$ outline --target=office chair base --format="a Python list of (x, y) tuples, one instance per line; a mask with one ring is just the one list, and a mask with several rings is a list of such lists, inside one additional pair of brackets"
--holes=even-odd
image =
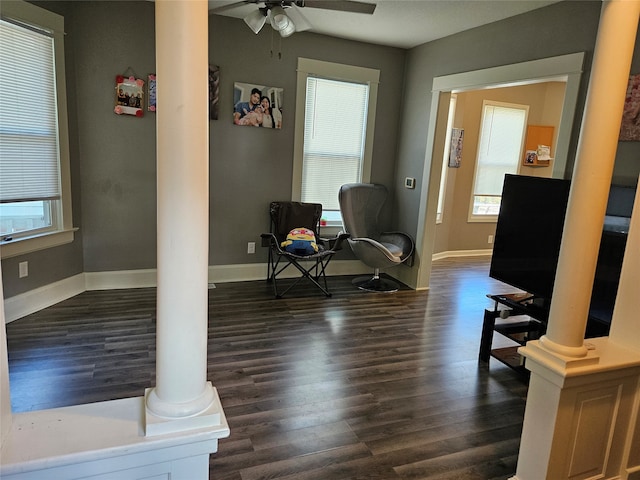
[(399, 285), (393, 281), (375, 276), (364, 276), (355, 278), (351, 283), (360, 289), (371, 292), (386, 293), (393, 293), (398, 291)]

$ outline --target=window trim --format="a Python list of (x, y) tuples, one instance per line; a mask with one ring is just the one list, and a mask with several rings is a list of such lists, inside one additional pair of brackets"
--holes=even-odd
[(366, 183), (370, 183), (377, 99), (380, 70), (341, 64), (298, 57), (297, 74), (294, 143), (294, 153), (292, 183), (292, 201), (301, 201), (301, 195), (303, 163), (304, 128), (306, 101), (306, 85), (308, 76), (315, 76), (335, 80), (362, 83), (367, 83), (369, 87), (369, 98), (366, 133), (363, 162), (362, 181)]
[(521, 163), (520, 159), (523, 151), (526, 139), (526, 128), (528, 123), (529, 105), (504, 102), (490, 100), (484, 99), (482, 106), (482, 111), (480, 119), (480, 129), (478, 135), (478, 150), (476, 153), (473, 180), (470, 193), (467, 223), (497, 223), (498, 215), (481, 215), (473, 214), (474, 199), (475, 195), (474, 192), (477, 172), (479, 164), (478, 158), (481, 140), (483, 119), (484, 119), (484, 112), (487, 105), (524, 110), (525, 112), (523, 130), (520, 148), (520, 153), (516, 162), (517, 169), (515, 173), (519, 174), (521, 170)]
[(445, 145), (443, 154), (442, 167), (440, 178), (440, 182), (436, 212), (436, 225), (442, 224), (445, 219), (446, 193), (449, 176), (449, 160), (451, 152), (451, 140), (457, 105), (457, 94), (452, 93), (449, 99), (449, 103), (445, 141)]
[(72, 242), (74, 238), (74, 233), (77, 229), (73, 228), (72, 217), (72, 210), (69, 139), (64, 50), (64, 17), (24, 1), (3, 2), (2, 15), (43, 29), (51, 32), (54, 40), (54, 52), (57, 110), (61, 198), (58, 202), (58, 211), (54, 214), (60, 219), (54, 230), (1, 243), (0, 255), (3, 259)]

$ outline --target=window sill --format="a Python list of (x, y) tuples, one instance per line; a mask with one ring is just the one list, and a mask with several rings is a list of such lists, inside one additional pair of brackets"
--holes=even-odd
[(344, 230), (342, 226), (336, 226), (329, 225), (325, 226), (321, 226), (320, 229), (320, 236), (324, 238), (333, 238), (339, 233)]
[(498, 217), (497, 215), (493, 215), (479, 216), (475, 215), (477, 216), (472, 216), (468, 218), (468, 223), (497, 223)]
[(65, 230), (52, 232), (31, 237), (2, 242), (0, 250), (0, 257), (3, 259), (17, 256), (62, 245), (73, 242), (74, 238), (74, 232), (78, 230), (76, 228)]

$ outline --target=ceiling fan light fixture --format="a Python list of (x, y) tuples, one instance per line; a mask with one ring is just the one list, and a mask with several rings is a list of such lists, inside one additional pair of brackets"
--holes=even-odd
[(296, 30), (295, 23), (294, 25), (293, 21), (289, 21), (287, 25), (279, 31), (281, 37), (285, 38), (291, 36)]
[(275, 6), (269, 10), (270, 17), (270, 21), (273, 28), (278, 31), (281, 31), (289, 26), (292, 22), (286, 14), (283, 8), (279, 6)]
[(255, 34), (258, 34), (264, 25), (266, 21), (266, 16), (259, 10), (255, 10), (244, 18), (244, 21)]

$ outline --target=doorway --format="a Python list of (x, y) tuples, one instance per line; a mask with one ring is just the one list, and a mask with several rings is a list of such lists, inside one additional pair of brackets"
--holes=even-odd
[(433, 83), (429, 128), (427, 134), (427, 144), (423, 175), (424, 180), (421, 193), (416, 246), (422, 260), (418, 266), (415, 284), (417, 289), (425, 289), (429, 287), (432, 258), (435, 241), (435, 230), (438, 192), (442, 170), (442, 160), (444, 152), (449, 99), (452, 93), (492, 88), (555, 81), (567, 82), (558, 133), (552, 177), (563, 177), (566, 169), (570, 138), (575, 113), (584, 57), (584, 53), (580, 52), (561, 56), (434, 78)]

